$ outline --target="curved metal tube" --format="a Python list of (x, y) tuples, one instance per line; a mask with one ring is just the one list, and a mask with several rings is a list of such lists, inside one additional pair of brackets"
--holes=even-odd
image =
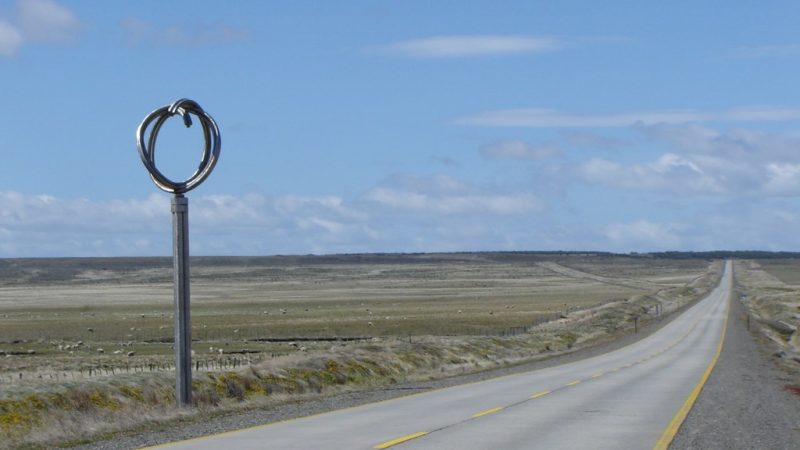
[[(171, 104), (158, 108), (145, 117), (137, 129), (136, 133), (138, 150), (143, 163), (148, 171), (151, 178), (159, 189), (178, 195), (185, 193), (201, 184), (210, 174), (217, 162), (221, 146), (221, 140), (218, 126), (212, 117), (207, 113), (194, 101), (187, 99), (179, 99)], [(155, 162), (155, 150), (158, 133), (166, 120), (175, 115), (181, 115), (187, 128), (192, 125), (191, 115), (197, 116), (203, 129), (204, 139), (203, 155), (198, 168), (191, 177), (182, 182), (176, 182), (168, 178), (157, 169)], [(152, 122), (153, 126), (146, 140), (146, 133)]]

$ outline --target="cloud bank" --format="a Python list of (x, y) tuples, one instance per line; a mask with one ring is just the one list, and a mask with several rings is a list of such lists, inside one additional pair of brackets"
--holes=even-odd
[[(193, 254), (232, 254), (237, 255), (327, 253), (389, 251), (462, 250), (467, 236), (481, 249), (510, 248), (507, 233), (516, 234), (501, 218), (530, 217), (542, 211), (543, 203), (531, 192), (510, 192), (470, 185), (446, 176), (421, 177), (407, 176), (397, 178), (370, 190), (358, 198), (347, 200), (337, 196), (271, 196), (255, 193), (240, 195), (213, 195), (192, 197), (190, 204), (190, 217)], [(96, 201), (0, 191), (0, 257), (53, 256), (167, 255), (171, 250), (169, 196), (154, 194), (142, 199)]]
[(657, 191), (664, 194), (708, 196), (738, 199), (745, 197), (754, 198), (770, 198), (800, 195), (800, 137), (741, 129), (719, 130), (699, 125), (661, 125), (636, 127), (643, 140), (635, 144), (640, 147), (666, 147), (667, 151), (649, 161), (641, 162), (623, 162), (599, 157), (591, 158), (571, 168), (572, 174), (582, 181), (620, 189)]

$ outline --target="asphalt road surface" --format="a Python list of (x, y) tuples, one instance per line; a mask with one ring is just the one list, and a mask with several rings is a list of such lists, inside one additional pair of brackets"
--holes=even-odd
[(483, 381), (252, 428), (163, 445), (156, 448), (185, 449), (385, 449), (503, 449), (643, 449), (666, 448), (691, 407), (721, 351), (731, 288), (731, 264), (727, 263), (720, 286), (704, 299), (652, 335), (629, 346), (595, 357), (550, 368)]

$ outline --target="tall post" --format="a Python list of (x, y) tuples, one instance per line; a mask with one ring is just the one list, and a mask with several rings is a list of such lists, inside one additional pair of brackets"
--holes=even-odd
[(191, 385), (192, 381), (191, 352), (190, 286), (189, 248), (188, 229), (188, 199), (182, 195), (175, 195), (172, 199), (171, 206), (173, 229), (174, 288), (174, 304), (175, 308), (174, 321), (174, 340), (176, 379), (176, 398), (180, 406), (186, 406), (191, 405), (192, 399)]
[[(190, 294), (189, 244), (188, 227), (188, 200), (183, 194), (200, 185), (209, 175), (215, 166), (220, 153), (221, 141), (217, 124), (196, 102), (186, 99), (180, 99), (170, 104), (157, 109), (146, 116), (137, 129), (137, 145), (141, 159), (151, 178), (158, 188), (173, 195), (171, 206), (173, 229), (174, 285), (174, 339), (176, 382), (176, 398), (179, 406), (190, 406), (192, 401)], [(171, 180), (158, 170), (155, 163), (155, 151), (157, 135), (165, 121), (178, 114), (188, 129), (192, 124), (192, 116), (198, 117), (203, 130), (204, 143), (202, 156), (199, 167), (189, 179), (179, 182)]]

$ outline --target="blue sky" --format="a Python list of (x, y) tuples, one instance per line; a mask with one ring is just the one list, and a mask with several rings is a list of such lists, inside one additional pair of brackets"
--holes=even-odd
[[(450, 2), (82, 1), (0, 0), (0, 149), (0, 257), (163, 255), (170, 254), (169, 195), (156, 189), (139, 161), (133, 133), (148, 112), (184, 96), (196, 100), (218, 121), (223, 136), (220, 162), (208, 181), (190, 193), (192, 253), (233, 255), (405, 251), (516, 250), (577, 250), (640, 251), (734, 249), (800, 250), (800, 89), (796, 88), (800, 65), (799, 2), (592, 2), (588, 1)], [(173, 118), (159, 137), (158, 167), (175, 179), (187, 176), (199, 158), (200, 134)]]

